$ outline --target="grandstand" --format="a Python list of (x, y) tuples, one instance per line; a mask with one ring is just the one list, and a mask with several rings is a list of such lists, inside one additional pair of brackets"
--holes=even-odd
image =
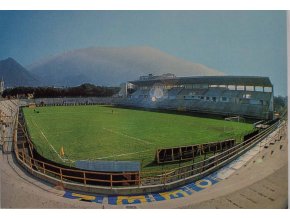
[(164, 109), (185, 111), (214, 114), (219, 114), (227, 117), (234, 116), (238, 116), (257, 119), (273, 119), (273, 85), (268, 77), (246, 76), (210, 76), (188, 77), (176, 77), (172, 74), (166, 74), (159, 76), (155, 76), (150, 74), (147, 76), (141, 76), (139, 80), (131, 81), (125, 87), (130, 87), (130, 90), (121, 89), (119, 96), (124, 97), (117, 100), (116, 104), (122, 106), (139, 107), (157, 109)]
[(18, 114), (18, 100), (2, 100), (4, 101), (0, 101), (0, 147), (3, 153), (4, 152), (11, 152), (12, 150), (12, 143), (16, 136), (14, 135), (13, 134), (13, 128), (15, 127), (17, 120), (16, 118)]

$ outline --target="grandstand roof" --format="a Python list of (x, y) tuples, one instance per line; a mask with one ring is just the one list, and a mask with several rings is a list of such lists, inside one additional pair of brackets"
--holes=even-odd
[(131, 83), (137, 85), (152, 85), (156, 83), (163, 83), (179, 85), (188, 84), (201, 84), (222, 85), (237, 85), (258, 86), (271, 87), (273, 86), (269, 78), (269, 77), (247, 76), (199, 76), (195, 77), (180, 77), (164, 79), (154, 79), (142, 80), (128, 81)]

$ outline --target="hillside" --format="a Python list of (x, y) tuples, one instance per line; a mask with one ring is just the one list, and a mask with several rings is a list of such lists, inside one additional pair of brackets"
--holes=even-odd
[(5, 87), (26, 86), (34, 86), (39, 85), (39, 81), (27, 70), (20, 64), (15, 60), (12, 58), (8, 58), (0, 61), (0, 78), (4, 80), (5, 84)]
[(107, 48), (90, 47), (76, 50), (60, 54), (50, 58), (34, 63), (28, 67), (31, 73), (46, 85), (65, 86), (76, 86), (85, 83), (92, 83), (98, 85), (118, 85), (122, 82), (130, 80), (138, 79), (140, 75), (145, 75), (149, 73), (158, 74), (169, 73), (173, 73), (179, 76), (191, 76), (214, 75), (222, 75), (224, 74), (200, 64), (196, 64), (188, 61), (177, 58), (161, 51), (150, 47)]

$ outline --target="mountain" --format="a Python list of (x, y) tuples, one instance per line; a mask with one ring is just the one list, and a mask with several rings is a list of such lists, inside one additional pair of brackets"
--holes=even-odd
[(157, 75), (167, 73), (173, 73), (177, 76), (191, 76), (214, 75), (223, 75), (223, 73), (207, 67), (203, 65), (194, 63), (174, 57), (157, 49), (149, 47), (106, 48), (98, 47), (91, 47), (89, 48), (79, 49), (57, 55), (53, 57), (45, 59), (28, 67), (31, 73), (46, 85), (65, 86), (75, 86), (84, 83), (93, 83), (97, 85), (118, 85), (122, 82), (138, 79), (142, 75), (146, 75), (150, 73)]
[(25, 86), (34, 86), (39, 84), (39, 81), (33, 76), (20, 64), (15, 60), (12, 58), (8, 58), (0, 61), (0, 79), (4, 78), (3, 79), (5, 83), (5, 87)]

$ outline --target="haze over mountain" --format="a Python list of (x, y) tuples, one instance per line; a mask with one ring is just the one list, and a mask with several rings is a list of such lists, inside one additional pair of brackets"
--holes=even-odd
[(194, 63), (180, 59), (154, 48), (148, 47), (107, 48), (97, 47), (91, 47), (89, 48), (79, 49), (60, 54), (37, 62), (27, 67), (31, 73), (45, 85), (66, 86), (75, 86), (84, 83), (92, 83), (98, 85), (118, 85), (122, 82), (138, 79), (142, 75), (152, 73), (157, 75), (165, 73), (173, 73), (177, 76), (188, 76), (223, 75), (223, 73), (207, 67), (203, 65)]
[(3, 79), (5, 83), (5, 87), (25, 86), (34, 86), (39, 85), (39, 81), (28, 71), (20, 64), (15, 60), (12, 58), (8, 58), (0, 61), (0, 79), (4, 78)]

